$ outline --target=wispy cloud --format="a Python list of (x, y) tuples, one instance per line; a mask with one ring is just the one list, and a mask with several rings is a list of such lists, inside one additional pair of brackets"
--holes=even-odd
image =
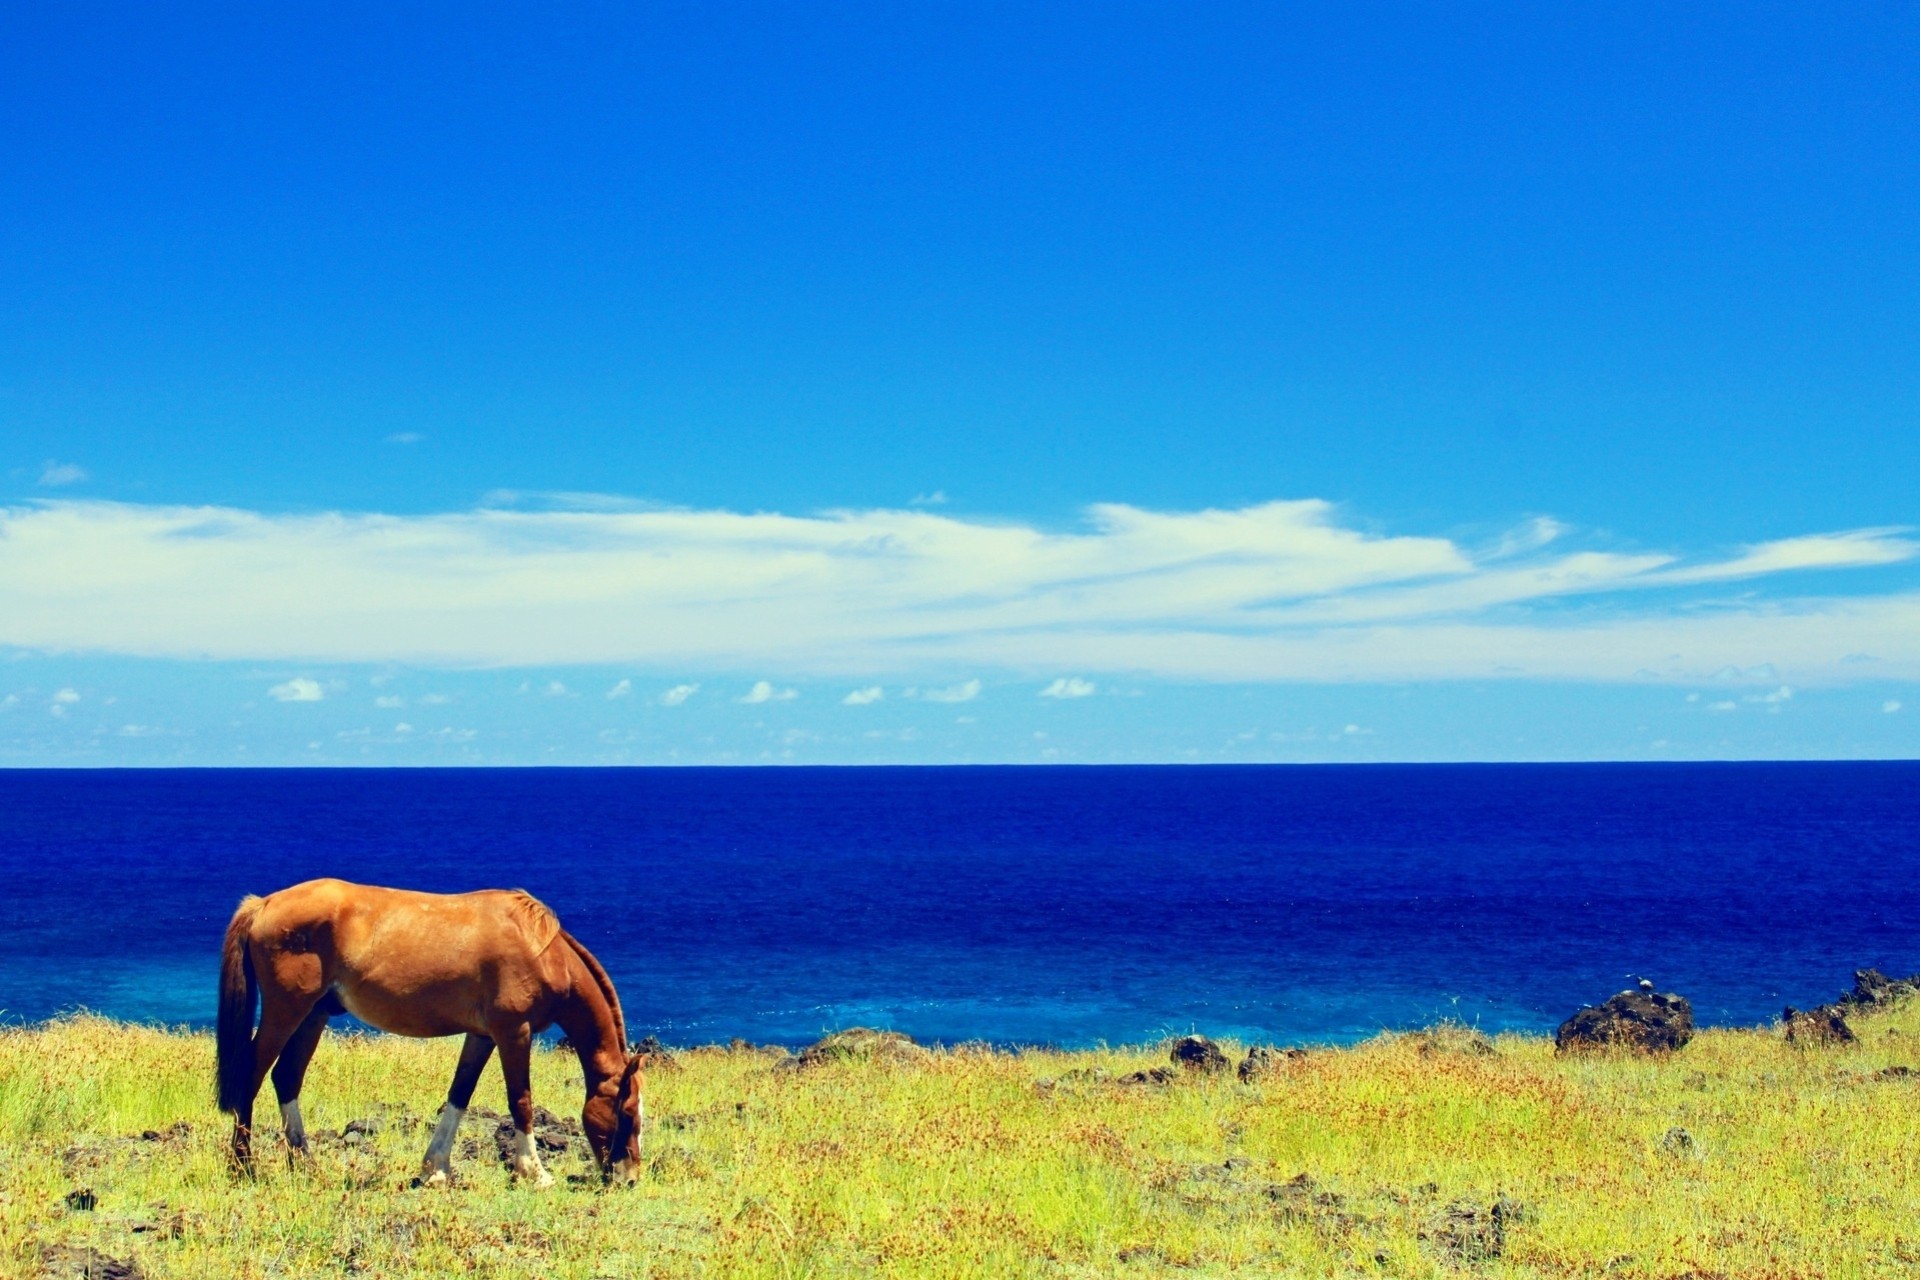
[(1903, 705), (1901, 701), (1897, 700), (1888, 700), (1882, 703), (1882, 712), (1888, 714), (1893, 714), (1901, 711)]
[(917, 696), (926, 701), (937, 703), (952, 704), (968, 702), (979, 696), (982, 690), (982, 682), (976, 678), (948, 686), (921, 690)]
[(312, 679), (304, 677), (296, 677), (268, 689), (269, 696), (278, 701), (290, 703), (299, 702), (318, 702), (324, 699), (324, 690), (320, 683)]
[(600, 494), (514, 495), (473, 512), (423, 516), (266, 514), (239, 510), (51, 500), (0, 511), (0, 644), (38, 649), (278, 661), (475, 665), (606, 664), (848, 679), (973, 667), (1029, 677), (1076, 669), (1087, 682), (1103, 676), (1246, 681), (1505, 679), (1701, 681), (1728, 667), (1756, 685), (1920, 677), (1920, 587), (1806, 591), (1810, 573), (1909, 563), (1920, 548), (1902, 529), (1851, 530), (1752, 544), (1719, 557), (1574, 545), (1571, 532), (1542, 517), (1479, 549), (1446, 538), (1379, 534), (1350, 526), (1324, 501), (1275, 502), (1241, 509), (1167, 513), (1103, 503), (1072, 529), (956, 517), (932, 510), (843, 511), (804, 516), (668, 509)]
[(44, 487), (61, 487), (82, 482), (89, 478), (89, 473), (81, 466), (71, 463), (63, 463), (49, 459), (44, 463), (36, 483)]
[(701, 686), (697, 683), (682, 683), (669, 688), (660, 695), (659, 702), (666, 706), (679, 706), (683, 704), (697, 692)]
[(876, 685), (850, 691), (842, 700), (843, 705), (854, 706), (867, 706), (882, 700), (884, 692), (882, 687)]
[(1092, 682), (1079, 677), (1059, 677), (1040, 690), (1038, 696), (1059, 699), (1076, 699), (1091, 696), (1097, 691), (1096, 685)]
[(423, 442), (425, 437), (422, 433), (414, 431), (402, 431), (387, 435), (382, 442), (391, 445), (411, 445)]
[(632, 683), (630, 679), (622, 678), (605, 693), (605, 699), (612, 700), (624, 698), (632, 694)]
[(792, 688), (778, 689), (769, 681), (761, 680), (754, 683), (747, 693), (735, 700), (743, 704), (754, 705), (772, 702), (782, 702), (794, 700), (799, 696), (798, 691)]

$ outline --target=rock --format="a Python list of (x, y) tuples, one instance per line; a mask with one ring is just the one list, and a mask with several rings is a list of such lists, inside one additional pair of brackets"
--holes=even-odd
[(1674, 1126), (1668, 1129), (1660, 1141), (1661, 1150), (1670, 1155), (1681, 1156), (1690, 1156), (1695, 1152), (1696, 1143), (1689, 1131), (1682, 1127)]
[(55, 1245), (43, 1249), (40, 1259), (41, 1267), (36, 1280), (144, 1280), (143, 1274), (135, 1264), (108, 1256), (90, 1248)]
[(918, 1063), (928, 1055), (927, 1050), (902, 1033), (858, 1027), (830, 1034), (794, 1056), (779, 1063), (780, 1067), (796, 1070), (811, 1068), (833, 1062), (878, 1060), (899, 1063)]
[(1417, 1051), (1422, 1057), (1450, 1056), (1469, 1057), (1481, 1057), (1494, 1056), (1497, 1051), (1492, 1041), (1477, 1030), (1456, 1022), (1443, 1022), (1411, 1035)]
[(1586, 1049), (1616, 1047), (1647, 1053), (1673, 1052), (1683, 1047), (1692, 1037), (1694, 1029), (1690, 1003), (1678, 995), (1635, 991), (1622, 992), (1600, 1005), (1583, 1007), (1559, 1026), (1555, 1036), (1556, 1050), (1561, 1053)]
[(1886, 1067), (1875, 1074), (1874, 1078), (1881, 1081), (1894, 1081), (1907, 1079), (1915, 1075), (1914, 1068), (1903, 1064)]
[(1888, 1008), (1903, 1003), (1920, 991), (1920, 975), (1902, 979), (1892, 979), (1872, 967), (1854, 971), (1854, 987), (1834, 1003), (1859, 1009), (1873, 1009)]
[(1419, 1232), (1419, 1239), (1449, 1263), (1470, 1265), (1499, 1259), (1503, 1255), (1508, 1227), (1520, 1218), (1520, 1208), (1502, 1195), (1486, 1208), (1467, 1200), (1456, 1202), (1428, 1221)]
[(1855, 1042), (1856, 1037), (1835, 1005), (1825, 1005), (1815, 1009), (1802, 1011), (1787, 1005), (1782, 1015), (1786, 1041), (1800, 1045), (1825, 1045)]
[(1169, 1084), (1176, 1079), (1176, 1073), (1172, 1067), (1156, 1067), (1130, 1073), (1117, 1078), (1115, 1083), (1124, 1086), (1156, 1086)]
[(1169, 1058), (1173, 1064), (1189, 1072), (1212, 1074), (1225, 1071), (1230, 1064), (1224, 1052), (1211, 1040), (1203, 1036), (1189, 1035), (1176, 1041), (1170, 1051)]
[(67, 1193), (64, 1199), (67, 1206), (76, 1211), (90, 1212), (96, 1208), (98, 1201), (96, 1193), (91, 1188), (77, 1188)]
[(1308, 1056), (1305, 1050), (1296, 1048), (1281, 1050), (1256, 1045), (1250, 1048), (1245, 1059), (1238, 1065), (1237, 1074), (1241, 1081), (1250, 1083), (1276, 1073), (1291, 1063), (1303, 1060)]
[(671, 1051), (667, 1049), (657, 1037), (650, 1034), (632, 1047), (632, 1051), (641, 1058), (643, 1070), (662, 1072), (672, 1072), (680, 1069), (680, 1064)]

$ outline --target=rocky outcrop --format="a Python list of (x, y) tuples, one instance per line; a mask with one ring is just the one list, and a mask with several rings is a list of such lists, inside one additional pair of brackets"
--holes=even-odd
[(1786, 1006), (1781, 1018), (1786, 1040), (1803, 1046), (1851, 1043), (1857, 1038), (1846, 1020), (1850, 1016), (1863, 1016), (1896, 1008), (1920, 993), (1920, 975), (1903, 979), (1893, 979), (1873, 967), (1854, 971), (1854, 986), (1833, 1001), (1808, 1010)]
[(1559, 1026), (1555, 1036), (1556, 1050), (1562, 1053), (1603, 1048), (1618, 1048), (1647, 1053), (1668, 1053), (1682, 1048), (1691, 1038), (1695, 1029), (1689, 1000), (1677, 995), (1636, 990), (1622, 992), (1600, 1005), (1583, 1007)]
[(1230, 1064), (1224, 1052), (1209, 1038), (1190, 1034), (1174, 1042), (1168, 1057), (1173, 1065), (1191, 1073), (1212, 1074), (1226, 1071)]
[(1810, 1010), (1798, 1010), (1788, 1005), (1781, 1016), (1787, 1042), (1805, 1046), (1853, 1043), (1856, 1038), (1837, 1005), (1826, 1005)]
[(833, 1033), (778, 1064), (783, 1069), (802, 1070), (834, 1062), (875, 1060), (899, 1063), (916, 1063), (925, 1059), (929, 1052), (903, 1033), (856, 1027)]

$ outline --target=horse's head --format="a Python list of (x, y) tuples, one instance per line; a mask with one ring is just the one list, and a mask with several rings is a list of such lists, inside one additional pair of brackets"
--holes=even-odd
[(643, 1055), (633, 1054), (629, 1058), (621, 1074), (606, 1081), (588, 1097), (582, 1116), (583, 1128), (604, 1177), (613, 1182), (630, 1184), (638, 1180), (640, 1153), (640, 1134), (643, 1117)]

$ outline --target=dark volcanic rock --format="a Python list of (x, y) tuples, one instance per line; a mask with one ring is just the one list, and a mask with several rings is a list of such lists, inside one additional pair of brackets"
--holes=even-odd
[(1692, 1038), (1694, 1027), (1690, 1004), (1683, 996), (1637, 991), (1622, 992), (1600, 1005), (1583, 1007), (1559, 1026), (1555, 1036), (1556, 1049), (1561, 1052), (1596, 1048), (1619, 1047), (1649, 1053), (1671, 1052), (1680, 1049)]
[(1225, 1071), (1230, 1064), (1224, 1052), (1212, 1041), (1206, 1037), (1189, 1035), (1180, 1039), (1173, 1045), (1169, 1055), (1171, 1063), (1188, 1071), (1209, 1074)]
[(1156, 1067), (1133, 1072), (1117, 1078), (1116, 1083), (1123, 1086), (1162, 1085), (1171, 1083), (1176, 1077), (1175, 1071), (1170, 1067)]
[(1804, 1045), (1821, 1045), (1854, 1042), (1856, 1038), (1836, 1005), (1827, 1005), (1811, 1010), (1797, 1010), (1790, 1005), (1785, 1008), (1781, 1017), (1788, 1042)]
[(1873, 968), (1854, 971), (1854, 987), (1838, 999), (1836, 1004), (1862, 1010), (1887, 1008), (1903, 1003), (1920, 991), (1920, 975), (1902, 979), (1893, 979)]

